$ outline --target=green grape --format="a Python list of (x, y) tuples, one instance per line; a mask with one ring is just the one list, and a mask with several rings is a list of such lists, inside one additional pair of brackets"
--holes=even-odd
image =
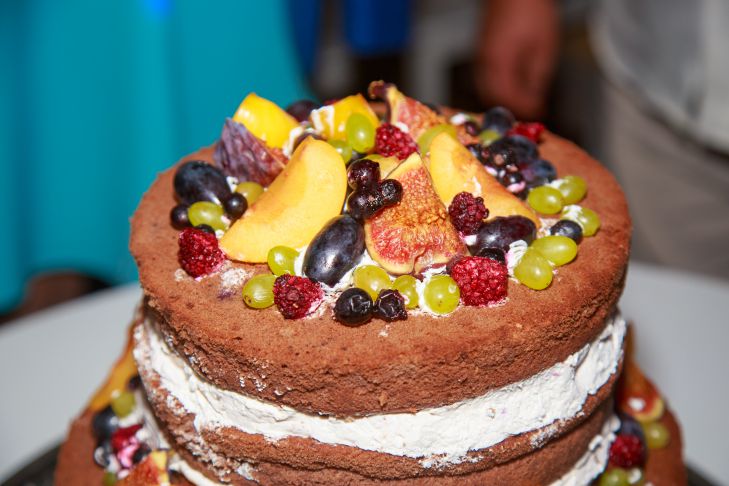
[(554, 265), (559, 266), (569, 263), (576, 257), (578, 248), (574, 240), (565, 236), (555, 235), (550, 235), (538, 239), (533, 242), (531, 247), (537, 250)]
[(670, 433), (666, 427), (660, 422), (649, 422), (642, 425), (647, 447), (650, 449), (658, 449), (663, 448), (670, 442)]
[(524, 254), (520, 261), (514, 269), (514, 275), (519, 282), (534, 290), (541, 290), (547, 288), (551, 283), (553, 276), (552, 268), (548, 260), (537, 250), (533, 248), (529, 248)]
[(600, 477), (599, 486), (630, 486), (627, 470), (620, 468), (614, 467), (605, 471)]
[(373, 300), (375, 301), (381, 289), (389, 289), (391, 285), (391, 281), (389, 276), (384, 269), (375, 265), (363, 265), (355, 269), (353, 275), (353, 280), (354, 286), (364, 290), (370, 295)]
[(250, 308), (261, 309), (269, 307), (274, 304), (273, 290), (273, 286), (277, 276), (272, 274), (261, 274), (253, 277), (247, 281), (242, 290), (243, 300)]
[(125, 417), (132, 412), (136, 404), (134, 395), (131, 391), (125, 390), (112, 395), (110, 405), (115, 415), (121, 418)]
[(346, 123), (345, 133), (350, 146), (358, 152), (365, 153), (369, 151), (374, 147), (375, 139), (375, 129), (371, 122), (362, 113), (353, 113), (348, 119)]
[(264, 191), (263, 187), (259, 184), (255, 182), (250, 181), (246, 181), (238, 184), (236, 187), (235, 191), (241, 194), (245, 197), (249, 207), (257, 200)]
[(563, 204), (563, 197), (559, 190), (549, 186), (540, 186), (531, 190), (527, 196), (527, 200), (531, 207), (541, 214), (555, 214), (562, 210)]
[(494, 130), (486, 129), (479, 133), (478, 137), (483, 145), (488, 146), (497, 139), (501, 138), (501, 134)]
[(226, 225), (222, 219), (224, 212), (222, 206), (216, 204), (208, 201), (200, 201), (192, 204), (188, 209), (188, 218), (191, 224), (195, 226), (202, 224), (206, 224), (217, 230), (226, 230)]
[(587, 208), (581, 207), (576, 211), (573, 209), (569, 211), (565, 210), (562, 215), (562, 219), (569, 219), (578, 223), (582, 227), (583, 235), (587, 237), (592, 236), (597, 232), (600, 227), (600, 220), (598, 215), (593, 211)]
[(449, 275), (435, 275), (426, 283), (423, 296), (426, 304), (436, 314), (444, 315), (454, 311), (458, 306), (460, 298), (460, 290), (456, 282)]
[(295, 275), (294, 267), (295, 259), (299, 256), (299, 252), (289, 247), (283, 246), (275, 246), (268, 251), (267, 262), (270, 269), (275, 276), (286, 274)]
[(587, 184), (580, 176), (568, 175), (563, 178), (560, 182), (558, 189), (562, 195), (565, 204), (575, 204), (582, 200), (585, 197), (587, 189)]
[(446, 132), (454, 138), (456, 138), (456, 130), (454, 126), (449, 124), (439, 124), (428, 129), (418, 138), (417, 143), (421, 154), (427, 153), (434, 138), (441, 133)]
[(417, 308), (419, 304), (419, 296), (417, 292), (417, 279), (410, 275), (403, 275), (396, 278), (391, 287), (399, 292), (405, 298), (406, 302), (405, 307), (409, 309)]
[(104, 476), (103, 474), (102, 482), (103, 486), (114, 486), (117, 482), (117, 478), (116, 474), (110, 471), (105, 471)]
[(329, 140), (329, 144), (333, 146), (342, 158), (345, 164), (349, 162), (352, 156), (352, 149), (348, 143), (344, 141), (340, 140)]

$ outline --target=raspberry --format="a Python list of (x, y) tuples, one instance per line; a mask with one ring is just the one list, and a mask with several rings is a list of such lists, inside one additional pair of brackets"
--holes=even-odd
[(388, 123), (384, 123), (376, 129), (375, 144), (375, 152), (386, 157), (395, 155), (401, 160), (406, 158), (410, 155), (418, 150), (417, 146), (410, 135), (404, 132), (394, 125)]
[(538, 143), (541, 136), (545, 129), (545, 127), (542, 123), (536, 122), (519, 122), (512, 128), (507, 132), (507, 135), (520, 135), (525, 137), (536, 143)]
[(321, 302), (323, 297), (323, 292), (319, 284), (305, 277), (294, 276), (287, 274), (283, 274), (275, 280), (273, 289), (274, 301), (278, 308), (285, 318), (290, 319), (302, 318), (317, 309)]
[(645, 448), (641, 440), (638, 436), (629, 434), (619, 434), (610, 447), (609, 459), (611, 464), (618, 467), (625, 468), (641, 467), (645, 461)]
[(178, 241), (179, 245), (178, 260), (182, 268), (191, 276), (197, 277), (211, 273), (219, 267), (225, 259), (225, 255), (219, 248), (217, 239), (215, 235), (196, 228), (186, 228), (180, 233)]
[(461, 192), (456, 195), (449, 206), (448, 211), (451, 221), (457, 230), (467, 235), (475, 234), (478, 230), (481, 224), (483, 219), (487, 217), (489, 212), (485, 206), (483, 198), (474, 196), (467, 192)]
[(507, 294), (507, 286), (508, 274), (506, 265), (490, 258), (476, 257), (466, 257), (457, 261), (451, 268), (450, 274), (459, 286), (461, 294), (461, 299), (464, 305), (473, 306), (484, 306), (496, 303), (504, 299)]

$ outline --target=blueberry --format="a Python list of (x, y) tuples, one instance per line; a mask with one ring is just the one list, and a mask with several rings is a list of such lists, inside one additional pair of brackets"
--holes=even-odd
[(497, 248), (481, 248), (476, 255), (476, 256), (485, 258), (489, 258), (493, 260), (497, 261), (503, 264), (506, 264), (506, 258), (504, 250)]
[(498, 248), (505, 252), (509, 251), (509, 245), (518, 240), (524, 240), (528, 245), (536, 238), (536, 227), (533, 221), (523, 216), (509, 216), (505, 217), (497, 217), (483, 224), (477, 234), (476, 242), (469, 248), (472, 254), (478, 254), (483, 248)]
[(528, 187), (533, 188), (550, 182), (556, 179), (557, 173), (553, 165), (549, 162), (543, 159), (539, 159), (531, 162), (520, 162), (519, 167), (526, 183)]
[(295, 118), (297, 121), (302, 122), (308, 119), (312, 110), (316, 109), (319, 105), (313, 101), (306, 99), (301, 99), (291, 104), (286, 108), (286, 112)]
[(512, 127), (515, 122), (515, 117), (509, 110), (501, 106), (497, 106), (486, 111), (483, 117), (482, 128), (484, 130), (489, 129), (497, 132), (502, 135), (506, 133)]
[(304, 257), (303, 268), (304, 274), (311, 279), (333, 287), (359, 260), (365, 249), (365, 238), (363, 226), (348, 215), (340, 215), (329, 221), (325, 227), (320, 230), (308, 247)]
[(245, 197), (241, 194), (237, 192), (234, 192), (223, 201), (223, 207), (228, 217), (232, 220), (237, 220), (244, 214), (248, 207), (247, 201)]
[(220, 169), (202, 161), (191, 161), (185, 163), (178, 168), (174, 178), (174, 188), (180, 202), (189, 205), (195, 202), (202, 201), (209, 201), (219, 204), (229, 196), (231, 191), (225, 175)]
[(111, 458), (113, 454), (113, 449), (110, 439), (106, 438), (99, 441), (93, 453), (93, 458), (95, 463), (99, 466), (105, 468), (109, 466)]
[(400, 202), (403, 194), (403, 189), (401, 184), (399, 181), (392, 179), (384, 179), (379, 185), (379, 192), (382, 198), (383, 206), (391, 206)]
[(371, 298), (367, 292), (358, 288), (351, 288), (344, 291), (337, 300), (334, 307), (334, 313), (335, 319), (344, 324), (351, 327), (355, 327), (363, 324), (371, 319), (373, 312), (373, 303)]
[(348, 184), (353, 189), (362, 189), (366, 190), (376, 185), (380, 178), (380, 171), (379, 164), (373, 161), (366, 159), (351, 162), (347, 171)]
[(197, 229), (213, 235), (215, 234), (215, 230), (210, 226), (206, 224), (200, 224), (194, 227)]
[(170, 218), (172, 226), (176, 229), (181, 230), (185, 228), (190, 226), (190, 222), (188, 216), (188, 206), (184, 204), (179, 204), (172, 209), (170, 213)]
[(550, 228), (550, 235), (558, 235), (565, 236), (573, 240), (579, 244), (583, 237), (583, 232), (581, 226), (577, 223), (573, 221), (569, 220), (561, 220), (556, 223)]
[(95, 414), (92, 420), (92, 429), (96, 438), (99, 439), (108, 439), (118, 428), (118, 419), (110, 406), (109, 405)]
[(358, 189), (351, 193), (347, 200), (347, 211), (352, 217), (359, 221), (363, 221), (370, 218), (375, 214), (383, 207), (384, 203), (382, 196), (378, 190), (366, 190)]
[(374, 305), (374, 316), (388, 322), (407, 319), (407, 314), (404, 297), (396, 290), (385, 289), (380, 291)]

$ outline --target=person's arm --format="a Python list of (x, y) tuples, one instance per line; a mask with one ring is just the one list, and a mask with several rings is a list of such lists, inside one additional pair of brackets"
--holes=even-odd
[(558, 50), (559, 28), (559, 16), (557, 0), (488, 0), (482, 14), (476, 54), (476, 85), (481, 101), (489, 105), (503, 105), (513, 111), (518, 118), (530, 120), (544, 116), (546, 96), (554, 71)]

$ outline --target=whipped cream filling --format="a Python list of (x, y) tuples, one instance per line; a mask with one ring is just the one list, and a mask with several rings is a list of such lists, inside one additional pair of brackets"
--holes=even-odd
[(218, 387), (197, 375), (188, 364), (171, 349), (148, 320), (135, 330), (139, 344), (135, 349), (135, 357), (142, 367), (155, 372), (160, 376), (160, 384), (181, 403), (186, 410), (195, 415), (194, 425), (198, 431), (231, 426), (249, 434), (260, 434), (273, 442), (292, 436), (312, 439), (325, 444), (353, 446), (361, 449), (420, 459), (424, 465), (463, 462), (469, 452), (492, 446), (511, 436), (535, 430), (561, 420), (567, 420), (579, 414), (587, 397), (597, 392), (617, 369), (623, 351), (622, 346), (626, 325), (621, 316), (617, 314), (607, 320), (604, 330), (596, 339), (563, 361), (528, 378), (488, 392), (484, 395), (443, 406), (424, 409), (414, 413), (377, 414), (363, 417), (341, 418), (304, 413), (289, 407)]

